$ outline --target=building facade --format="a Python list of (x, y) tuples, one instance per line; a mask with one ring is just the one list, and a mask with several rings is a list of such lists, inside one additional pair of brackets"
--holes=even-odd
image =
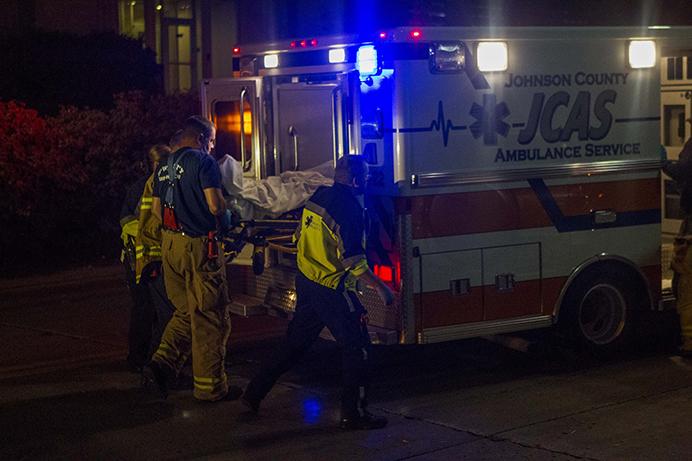
[(81, 35), (98, 32), (113, 32), (141, 40), (143, 45), (155, 51), (158, 63), (163, 66), (164, 86), (168, 93), (196, 89), (202, 78), (230, 76), (232, 68), (232, 49), (237, 40), (237, 5), (235, 0), (0, 0), (4, 15), (0, 15), (0, 29), (10, 33), (19, 33), (33, 29), (73, 33)]

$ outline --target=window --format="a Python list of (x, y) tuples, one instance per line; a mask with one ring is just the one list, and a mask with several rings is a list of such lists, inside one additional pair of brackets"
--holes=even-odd
[(144, 0), (121, 0), (118, 2), (120, 33), (123, 35), (137, 39), (143, 39), (145, 31), (144, 10)]
[[(235, 158), (236, 160), (241, 161), (241, 125), (240, 102), (238, 99), (233, 101), (217, 101), (213, 103), (212, 110), (212, 120), (215, 124), (217, 128), (215, 150), (222, 154), (227, 154)], [(252, 159), (252, 108), (247, 99), (244, 103), (242, 134), (244, 135), (243, 142), (246, 163)]]
[(195, 14), (195, 2), (191, 0), (163, 0), (161, 4), (161, 58), (165, 71), (165, 87), (168, 92), (183, 91), (188, 91), (197, 85), (196, 73), (197, 69)]
[(685, 140), (685, 105), (664, 105), (664, 135), (663, 144), (666, 146), (682, 146)]

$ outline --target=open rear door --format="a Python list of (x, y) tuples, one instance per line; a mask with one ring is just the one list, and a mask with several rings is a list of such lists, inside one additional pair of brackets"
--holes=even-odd
[(247, 177), (259, 178), (266, 174), (266, 168), (261, 151), (261, 124), (259, 118), (261, 103), (260, 99), (262, 82), (260, 78), (250, 78), (246, 79), (216, 79), (202, 82), (201, 93), (203, 112), (217, 126), (216, 143), (215, 150), (231, 156), (243, 164), (243, 175)]

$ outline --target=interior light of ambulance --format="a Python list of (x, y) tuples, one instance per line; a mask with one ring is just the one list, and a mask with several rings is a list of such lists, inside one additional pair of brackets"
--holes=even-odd
[(365, 45), (358, 48), (356, 59), (356, 69), (360, 74), (362, 76), (368, 76), (377, 74), (379, 69), (378, 56), (376, 48), (371, 45)]
[(508, 47), (506, 42), (492, 41), (494, 42), (479, 42), (477, 48), (477, 65), (479, 70), (485, 72), (494, 72), (507, 70), (508, 66)]
[(345, 49), (341, 48), (334, 48), (329, 50), (329, 63), (342, 63), (346, 61), (346, 56)]
[(629, 43), (629, 64), (631, 68), (637, 69), (654, 67), (656, 62), (656, 49), (655, 42), (651, 40), (634, 40)]
[(445, 43), (435, 43), (430, 49), (432, 69), (435, 72), (455, 72), (463, 70), (465, 62), (465, 50), (464, 45), (460, 42), (447, 42)]
[(267, 68), (274, 68), (278, 67), (279, 62), (278, 55), (274, 54), (270, 54), (272, 55), (265, 55), (264, 58), (264, 67)]

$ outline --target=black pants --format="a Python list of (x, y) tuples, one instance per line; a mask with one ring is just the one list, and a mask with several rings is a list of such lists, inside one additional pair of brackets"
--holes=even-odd
[(141, 367), (149, 362), (153, 353), (158, 347), (165, 327), (173, 315), (174, 308), (168, 299), (166, 292), (162, 273), (160, 267), (160, 263), (152, 263), (147, 266), (143, 272), (139, 283), (135, 283), (134, 272), (126, 265), (129, 288), (133, 302), (130, 317), (128, 336), (128, 355), (127, 360), (133, 367)]
[(246, 391), (246, 398), (259, 401), (264, 398), (281, 375), (292, 367), (304, 354), (318, 337), (322, 329), (326, 326), (334, 337), (342, 351), (343, 384), (342, 397), (342, 417), (354, 417), (367, 406), (367, 387), (368, 373), (367, 366), (370, 342), (366, 324), (363, 318), (365, 310), (354, 293), (333, 290), (313, 282), (299, 274), (296, 278), (297, 302), (295, 314), (288, 327), (287, 335), (269, 363), (257, 374), (249, 384)]

